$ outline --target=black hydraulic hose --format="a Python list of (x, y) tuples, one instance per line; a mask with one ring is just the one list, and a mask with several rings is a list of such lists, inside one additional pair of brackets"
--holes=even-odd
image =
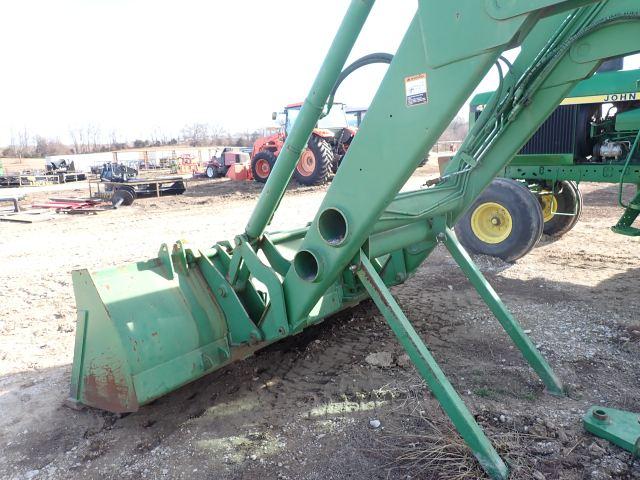
[(393, 54), (378, 52), (380, 53), (375, 53), (364, 56), (354, 62), (344, 69), (336, 81), (328, 99), (325, 111), (322, 116), (323, 117), (329, 113), (333, 105), (336, 93), (343, 81), (350, 75), (357, 70), (365, 66), (372, 64), (390, 64), (393, 59)]
[(367, 65), (379, 63), (384, 64), (391, 64), (394, 55), (386, 53), (373, 53), (360, 58), (345, 68), (338, 78), (331, 92), (331, 97), (335, 96), (336, 92), (343, 81), (351, 74), (357, 70)]
[(640, 20), (640, 13), (633, 12), (616, 14), (602, 19), (576, 33), (563, 42), (558, 48), (549, 55), (549, 60), (546, 59), (537, 78), (532, 80), (529, 85), (526, 85), (523, 90), (523, 97), (528, 98), (531, 96), (529, 91), (534, 90), (548, 77), (550, 71), (553, 70), (564, 54), (579, 40), (601, 28), (616, 24)]

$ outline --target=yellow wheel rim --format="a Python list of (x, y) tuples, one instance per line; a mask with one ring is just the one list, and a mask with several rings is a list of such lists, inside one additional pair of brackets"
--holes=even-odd
[(488, 202), (480, 205), (474, 210), (471, 216), (471, 228), (476, 237), (483, 242), (490, 244), (497, 244), (502, 242), (508, 238), (511, 233), (513, 225), (512, 218), (507, 209), (498, 203)]
[(558, 207), (557, 199), (556, 199), (555, 195), (551, 194), (545, 194), (540, 196), (541, 205), (543, 214), (543, 219), (545, 223), (551, 220), (554, 216), (557, 211)]

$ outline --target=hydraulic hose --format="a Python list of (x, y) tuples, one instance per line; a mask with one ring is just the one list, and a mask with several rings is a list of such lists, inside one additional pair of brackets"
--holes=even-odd
[(343, 81), (358, 69), (371, 64), (390, 64), (393, 59), (393, 55), (388, 53), (382, 53), (380, 52), (367, 55), (360, 58), (351, 64), (342, 71), (332, 89), (324, 111), (321, 117), (322, 118), (329, 114), (333, 105), (336, 93)]

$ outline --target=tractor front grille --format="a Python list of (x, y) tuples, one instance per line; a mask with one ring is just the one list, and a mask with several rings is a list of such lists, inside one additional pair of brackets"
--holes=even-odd
[(564, 105), (558, 107), (551, 115), (541, 126), (522, 149), (520, 154), (572, 154), (575, 150), (576, 127), (579, 105)]

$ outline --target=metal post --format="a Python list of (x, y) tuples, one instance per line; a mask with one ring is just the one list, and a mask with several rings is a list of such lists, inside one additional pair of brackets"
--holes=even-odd
[(509, 311), (474, 263), (469, 255), (459, 243), (453, 231), (446, 227), (444, 234), (444, 243), (452, 256), (515, 344), (530, 365), (540, 377), (551, 394), (564, 395), (562, 384), (546, 361)]
[(345, 16), (315, 81), (290, 133), (287, 138), (272, 172), (269, 177), (245, 230), (248, 238), (257, 238), (261, 236), (276, 210), (290, 180), (301, 153), (305, 147), (313, 129), (317, 123), (333, 87), (337, 80), (376, 0), (353, 0)]
[(412, 325), (406, 317), (380, 277), (368, 258), (361, 251), (360, 256), (360, 268), (357, 272), (358, 277), (374, 301), (421, 375), (460, 434), (472, 450), (477, 459), (484, 469), (494, 479), (508, 479), (508, 469), (449, 381)]

